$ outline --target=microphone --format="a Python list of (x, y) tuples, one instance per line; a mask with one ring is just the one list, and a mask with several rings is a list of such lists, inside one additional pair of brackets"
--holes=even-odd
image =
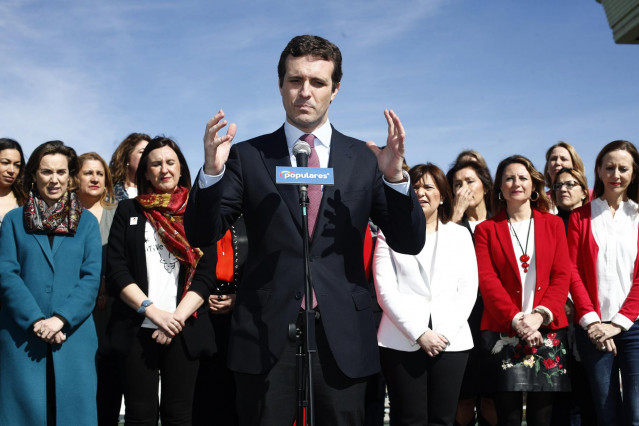
[(300, 140), (295, 143), (293, 147), (293, 153), (296, 159), (297, 167), (308, 167), (308, 159), (311, 153), (311, 149), (310, 145), (306, 142)]
[[(295, 143), (293, 147), (293, 153), (295, 156), (297, 164), (297, 167), (308, 167), (308, 159), (311, 153), (311, 149), (310, 145), (306, 142), (300, 140)], [(308, 184), (301, 184), (299, 188), (300, 192), (300, 203), (304, 205), (308, 205), (308, 198), (307, 194)]]

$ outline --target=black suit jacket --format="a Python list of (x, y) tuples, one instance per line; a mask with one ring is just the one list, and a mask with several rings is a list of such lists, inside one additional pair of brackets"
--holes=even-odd
[[(303, 293), (303, 269), (302, 220), (297, 187), (292, 185), (275, 185), (275, 166), (291, 166), (283, 126), (275, 132), (232, 146), (222, 181), (203, 190), (194, 185), (185, 216), (186, 237), (195, 245), (206, 245), (218, 239), (241, 212), (244, 216), (249, 244), (249, 250), (233, 313), (228, 366), (235, 371), (254, 374), (267, 373), (278, 359), (287, 341), (288, 324), (296, 321)], [(310, 244), (311, 273), (323, 324), (329, 344), (340, 369), (349, 377), (363, 377), (379, 371), (377, 341), (369, 291), (363, 263), (364, 234), (369, 217), (383, 229), (393, 250), (417, 255), (424, 243), (425, 233), (424, 215), (413, 192), (408, 196), (401, 194), (384, 184), (375, 157), (363, 142), (346, 136), (333, 129), (328, 166), (334, 169), (334, 186), (325, 186), (313, 238)]]
[[(110, 232), (107, 250), (106, 289), (114, 298), (111, 314), (107, 328), (107, 335), (102, 350), (107, 353), (127, 354), (131, 343), (135, 337), (145, 317), (140, 315), (121, 300), (120, 293), (123, 288), (132, 283), (136, 283), (144, 293), (148, 295), (148, 284), (144, 238), (146, 218), (140, 205), (133, 199), (121, 201), (118, 205)], [(197, 311), (197, 318), (191, 316), (186, 322), (186, 326), (178, 336), (182, 336), (188, 354), (193, 358), (213, 355), (216, 350), (213, 327), (208, 315), (208, 300)], [(207, 300), (214, 286), (215, 281), (216, 247), (205, 247), (189, 289), (196, 291)], [(185, 268), (181, 267), (178, 283), (177, 300), (181, 299), (184, 289), (184, 272)]]

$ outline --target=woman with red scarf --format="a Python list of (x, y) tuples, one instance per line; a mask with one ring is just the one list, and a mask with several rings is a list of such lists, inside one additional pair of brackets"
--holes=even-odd
[(214, 284), (215, 272), (215, 249), (203, 251), (189, 244), (184, 234), (183, 219), (191, 182), (188, 166), (178, 146), (170, 138), (156, 137), (148, 145), (141, 156), (136, 178), (139, 195), (134, 199), (120, 202), (114, 218), (109, 238), (107, 261), (107, 290), (116, 297), (107, 333), (107, 348), (119, 356), (119, 367), (124, 376), (125, 420), (126, 424), (156, 424), (158, 412), (158, 380), (162, 376), (161, 401), (159, 405), (160, 418), (163, 424), (191, 424), (193, 393), (200, 357), (215, 353), (214, 331), (207, 315), (205, 303)]

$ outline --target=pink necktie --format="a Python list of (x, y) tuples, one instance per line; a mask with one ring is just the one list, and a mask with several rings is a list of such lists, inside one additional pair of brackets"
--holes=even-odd
[[(307, 215), (308, 219), (308, 225), (309, 237), (312, 239), (314, 231), (322, 196), (321, 185), (308, 185), (308, 193), (309, 203)], [(320, 167), (318, 156), (314, 146), (315, 136), (311, 134), (305, 134), (299, 139), (308, 143), (311, 148), (311, 153), (308, 160), (308, 167)], [(317, 306), (317, 299), (315, 295), (314, 289), (312, 289), (312, 295), (313, 307)], [(305, 308), (305, 298), (302, 298), (302, 308)]]
[[(308, 196), (309, 200), (308, 213), (308, 229), (310, 238), (312, 238), (314, 231), (322, 196), (321, 185), (308, 185)], [(315, 136), (311, 134), (305, 134), (299, 139), (308, 143), (311, 148), (311, 153), (308, 160), (308, 167), (320, 167), (318, 156), (314, 146)]]

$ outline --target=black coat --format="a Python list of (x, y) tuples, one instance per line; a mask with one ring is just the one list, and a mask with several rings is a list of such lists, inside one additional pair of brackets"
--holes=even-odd
[[(300, 308), (303, 289), (302, 219), (297, 186), (275, 184), (275, 166), (291, 167), (283, 126), (275, 132), (232, 146), (225, 173), (220, 183), (201, 190), (197, 183), (192, 190), (185, 216), (185, 226), (188, 238), (194, 245), (208, 245), (220, 238), (240, 214), (244, 214), (249, 250), (233, 313), (229, 352), (229, 366), (232, 370), (254, 374), (265, 373), (275, 364), (287, 342), (288, 324), (295, 322)], [(370, 217), (385, 233), (392, 248), (400, 252), (416, 254), (423, 248), (425, 233), (424, 214), (412, 190), (407, 197), (384, 184), (375, 157), (362, 141), (345, 136), (333, 129), (328, 166), (334, 169), (334, 186), (325, 186), (313, 238), (310, 244), (311, 272), (323, 324), (330, 347), (341, 370), (349, 377), (364, 377), (379, 371), (379, 358), (370, 295), (363, 263), (364, 234)]]
[[(148, 285), (144, 241), (144, 233), (146, 218), (141, 207), (137, 201), (132, 199), (121, 201), (118, 206), (110, 232), (107, 250), (106, 290), (115, 298), (107, 329), (107, 334), (103, 349), (106, 353), (113, 352), (124, 355), (128, 353), (131, 342), (135, 337), (145, 317), (139, 314), (121, 300), (120, 293), (123, 288), (132, 283), (136, 283), (144, 293), (148, 294)], [(184, 341), (188, 355), (193, 358), (213, 355), (216, 350), (214, 332), (208, 313), (208, 300), (215, 283), (216, 250), (214, 246), (202, 248), (204, 255), (200, 260), (189, 289), (197, 292), (205, 299), (205, 303), (197, 310), (197, 318), (191, 316), (186, 322), (186, 326), (178, 336)], [(184, 288), (184, 274), (185, 268), (181, 266), (178, 283), (177, 298), (180, 301)]]

